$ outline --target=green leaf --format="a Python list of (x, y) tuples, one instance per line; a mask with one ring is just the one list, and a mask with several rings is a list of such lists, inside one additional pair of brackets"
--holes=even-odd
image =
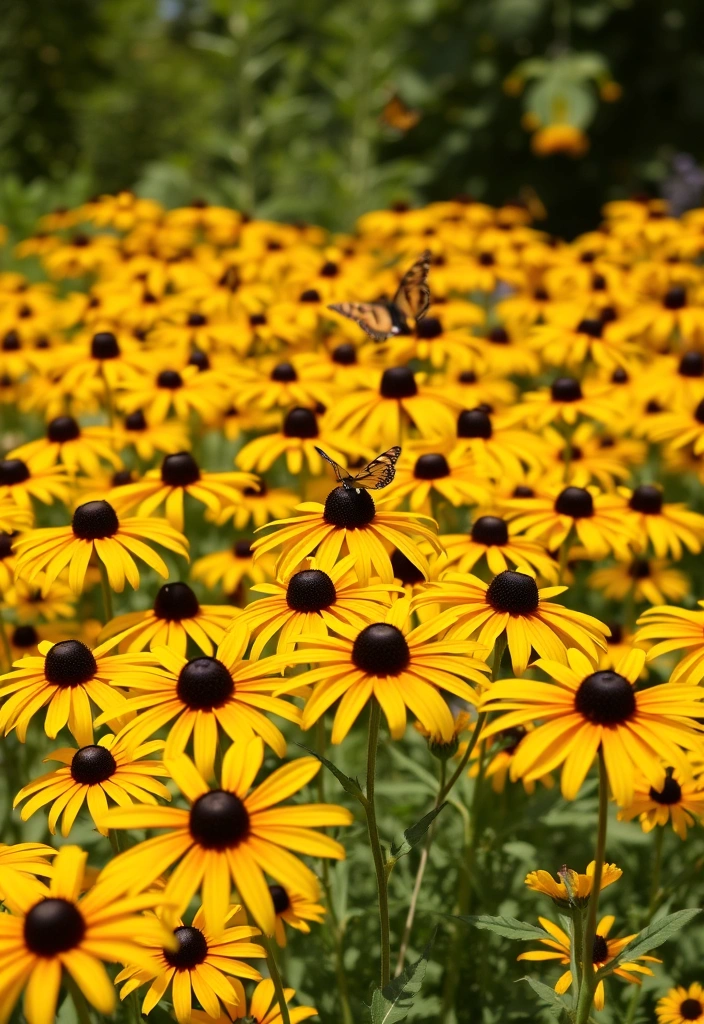
[(696, 908), (677, 911), (654, 922), (642, 931), (622, 950), (620, 954), (601, 969), (598, 973), (599, 978), (604, 977), (613, 972), (619, 965), (633, 960), (656, 948), (673, 937), (700, 912), (700, 908)]
[(434, 934), (417, 961), (407, 967), (400, 976), (394, 979), (382, 989), (376, 989), (373, 994), (371, 1009), (371, 1024), (397, 1024), (405, 1020), (412, 1006), (414, 997), (419, 993), (423, 982), (430, 953), (434, 940)]
[(365, 803), (366, 799), (358, 780), (347, 776), (337, 768), (335, 764), (312, 749), (298, 742), (297, 745), (315, 757), (331, 772), (347, 793), (353, 796), (361, 802)]
[(459, 915), (454, 918), (481, 930), (488, 930), (507, 938), (517, 940), (531, 940), (551, 938), (548, 932), (538, 926), (509, 917), (483, 915), (479, 916), (463, 916)]
[(563, 1013), (569, 1013), (567, 1005), (563, 998), (555, 992), (553, 988), (529, 976), (526, 976), (520, 980), (527, 982), (539, 998), (550, 1010), (558, 1020)]
[(391, 847), (391, 856), (397, 860), (406, 855), (422, 840), (434, 820), (447, 805), (446, 801), (438, 807), (434, 808), (424, 816), (416, 823), (404, 830), (402, 841), (398, 843), (394, 841)]

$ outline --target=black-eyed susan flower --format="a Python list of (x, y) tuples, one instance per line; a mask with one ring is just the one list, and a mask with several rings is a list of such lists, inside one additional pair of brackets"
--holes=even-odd
[(263, 583), (274, 575), (274, 561), (272, 556), (261, 557), (255, 562), (252, 548), (254, 543), (246, 537), (235, 541), (232, 546), (224, 550), (212, 552), (195, 561), (192, 568), (193, 579), (202, 580), (206, 587), (212, 589), (219, 584), (227, 595), (235, 594), (245, 579), (257, 584)]
[(18, 459), (30, 464), (33, 458), (45, 452), (51, 453), (53, 464), (62, 463), (71, 474), (82, 472), (88, 475), (98, 474), (101, 470), (101, 461), (109, 464), (116, 470), (122, 468), (122, 461), (114, 449), (114, 434), (110, 427), (95, 426), (81, 427), (72, 416), (61, 416), (53, 418), (47, 425), (45, 437), (32, 441), (20, 446), (9, 453), (9, 458)]
[(159, 646), (166, 646), (179, 656), (185, 656), (189, 638), (207, 655), (211, 655), (214, 649), (222, 640), (236, 613), (232, 605), (201, 605), (191, 587), (182, 582), (171, 582), (163, 585), (158, 592), (152, 608), (119, 616), (111, 620), (103, 629), (99, 638), (101, 642), (111, 638), (114, 645), (131, 652), (141, 651), (148, 647), (152, 650)]
[(223, 509), (240, 503), (242, 490), (256, 485), (257, 478), (250, 474), (233, 471), (219, 472), (208, 472), (200, 468), (192, 454), (184, 451), (164, 456), (161, 468), (148, 471), (141, 480), (120, 487), (110, 493), (109, 498), (118, 512), (123, 513), (137, 506), (138, 515), (143, 518), (152, 515), (160, 506), (164, 505), (166, 517), (174, 530), (184, 531), (184, 498), (186, 494), (203, 504), (213, 516), (217, 517)]
[(625, 562), (596, 570), (588, 576), (588, 585), (603, 592), (608, 599), (620, 602), (632, 594), (636, 602), (646, 602), (652, 605), (661, 605), (667, 600), (680, 601), (689, 593), (690, 585), (686, 576), (664, 559), (650, 559), (637, 557)]
[[(539, 921), (544, 930), (550, 934), (551, 938), (538, 940), (548, 949), (529, 951), (519, 955), (518, 960), (537, 961), (555, 960), (564, 965), (571, 965), (572, 959), (570, 938), (563, 930), (548, 919), (539, 916)], [(635, 934), (616, 939), (607, 939), (616, 918), (611, 915), (607, 915), (598, 922), (594, 939), (591, 960), (595, 972), (615, 958), (628, 944), (634, 938)], [(632, 984), (641, 984), (638, 974), (653, 976), (653, 971), (642, 961), (661, 962), (656, 958), (649, 956), (639, 956), (635, 961), (622, 963), (613, 970), (613, 974)], [(556, 992), (561, 995), (570, 989), (573, 979), (571, 966), (558, 980), (554, 987)], [(594, 1007), (598, 1010), (603, 1009), (605, 1002), (605, 989), (603, 980), (597, 983), (594, 999)]]
[(87, 392), (94, 395), (110, 394), (111, 398), (115, 391), (131, 382), (135, 384), (139, 379), (137, 368), (141, 350), (138, 342), (123, 332), (119, 336), (110, 329), (105, 329), (86, 334), (52, 353), (60, 392), (69, 397), (75, 392)]
[(407, 366), (389, 367), (381, 373), (369, 374), (374, 377), (374, 383), (341, 398), (329, 411), (330, 424), (333, 429), (343, 430), (365, 446), (376, 451), (386, 446), (399, 443), (409, 424), (413, 424), (424, 437), (443, 435), (449, 436), (453, 433), (458, 406), (455, 398), (446, 390), (425, 382), (423, 375), (417, 375)]
[(631, 491), (626, 488), (619, 488), (619, 493), (624, 501), (623, 512), (624, 522), (634, 531), (636, 547), (644, 551), (650, 541), (657, 558), (664, 558), (670, 553), (675, 560), (680, 560), (684, 547), (695, 553), (701, 551), (704, 534), (704, 516), (692, 511), (683, 503), (665, 503), (661, 487), (651, 484), (640, 484)]
[(445, 454), (439, 450), (427, 450), (432, 446), (422, 444), (407, 448), (397, 464), (395, 477), (387, 492), (390, 503), (400, 505), (407, 497), (412, 511), (432, 511), (431, 498), (437, 502), (448, 502), (453, 506), (485, 504), (489, 501), (491, 491), (488, 478), (482, 482), (482, 469), (477, 467), (477, 460), (457, 445)]
[(593, 423), (584, 422), (577, 425), (569, 441), (554, 427), (546, 427), (542, 435), (550, 448), (550, 460), (548, 465), (547, 478), (551, 483), (587, 487), (591, 484), (597, 484), (604, 491), (613, 490), (617, 483), (622, 483), (628, 480), (634, 466), (640, 465), (644, 461), (647, 449), (642, 441), (631, 438), (617, 438), (598, 431)]
[(304, 934), (309, 934), (311, 930), (309, 922), (320, 923), (324, 920), (325, 908), (317, 901), (312, 901), (308, 896), (289, 890), (280, 885), (270, 885), (269, 887), (276, 914), (276, 924), (275, 937), (279, 946), (284, 948), (287, 944), (285, 924)]
[[(283, 1019), (275, 991), (274, 983), (270, 979), (265, 979), (259, 983), (255, 989), (248, 1006), (243, 989), (241, 993), (241, 1001), (236, 1012), (239, 1014), (248, 1009), (247, 1017), (255, 1024), (283, 1024)], [(299, 1024), (310, 1017), (317, 1016), (318, 1011), (314, 1007), (306, 1006), (289, 1006), (296, 993), (295, 989), (286, 987), (283, 992), (288, 1008), (288, 1013), (291, 1024)], [(231, 1024), (231, 1017), (224, 1013), (214, 1022), (204, 1011), (194, 1010), (192, 1015), (193, 1021), (199, 1024)]]
[(704, 781), (699, 777), (684, 779), (674, 771), (668, 770), (663, 787), (653, 787), (645, 778), (636, 783), (632, 802), (618, 811), (618, 819), (629, 821), (638, 818), (643, 832), (648, 833), (659, 826), (664, 828), (670, 821), (673, 831), (684, 841), (687, 837), (687, 830), (704, 819)]
[(130, 805), (134, 802), (156, 804), (156, 795), (170, 801), (169, 790), (157, 779), (167, 777), (168, 773), (160, 760), (145, 760), (146, 756), (164, 748), (162, 739), (136, 746), (126, 738), (107, 734), (96, 743), (79, 748), (62, 748), (53, 752), (44, 761), (57, 761), (64, 765), (34, 780), (22, 788), (14, 798), (13, 808), (26, 801), (21, 811), (21, 817), (24, 822), (45, 804), (52, 803), (48, 818), (49, 831), (55, 835), (57, 823), (62, 820), (61, 835), (68, 836), (79, 812), (85, 802), (96, 828), (105, 836), (108, 832), (101, 823), (108, 806), (108, 799), (121, 805)]
[(146, 946), (171, 943), (171, 936), (155, 916), (145, 916), (141, 911), (160, 902), (161, 896), (155, 893), (127, 899), (116, 899), (109, 886), (99, 881), (81, 898), (87, 854), (75, 846), (63, 846), (54, 860), (52, 876), (48, 886), (36, 881), (29, 882), (18, 872), (9, 867), (0, 870), (0, 887), (6, 894), (6, 904), (11, 912), (0, 915), (0, 940), (3, 950), (3, 964), (0, 970), (0, 1016), (6, 1021), (24, 989), (24, 1014), (29, 1024), (49, 1024), (54, 1018), (65, 971), (91, 1004), (102, 1014), (111, 1014), (115, 1007), (115, 989), (102, 961), (113, 962), (129, 958), (147, 970), (158, 970)]
[(188, 559), (188, 540), (163, 519), (145, 517), (122, 517), (106, 500), (94, 500), (80, 505), (74, 512), (70, 526), (33, 529), (22, 535), (15, 543), (18, 556), (16, 570), (18, 576), (30, 582), (43, 570), (44, 576), (43, 588), (48, 588), (67, 565), (69, 587), (78, 594), (82, 590), (89, 563), (94, 553), (105, 567), (111, 588), (118, 592), (123, 591), (126, 579), (135, 590), (139, 587), (140, 578), (134, 554), (166, 579), (170, 573), (162, 558), (150, 545), (156, 543)]
[(478, 465), (493, 477), (498, 478), (507, 475), (516, 480), (521, 479), (527, 468), (540, 469), (548, 463), (548, 450), (542, 439), (534, 433), (518, 429), (499, 417), (492, 417), (491, 412), (482, 406), (475, 409), (466, 409), (460, 412), (456, 424), (456, 446), (459, 451), (470, 453)]
[(201, 372), (197, 366), (185, 364), (176, 360), (175, 365), (169, 365), (172, 360), (164, 358), (160, 360), (161, 368), (125, 381), (118, 397), (118, 406), (127, 414), (140, 410), (151, 424), (162, 423), (171, 412), (182, 422), (187, 422), (194, 412), (205, 423), (212, 423), (228, 404), (226, 392), (212, 372)]
[(568, 588), (560, 586), (538, 589), (535, 578), (524, 569), (520, 571), (504, 570), (488, 584), (474, 575), (446, 572), (438, 582), (429, 582), (414, 600), (416, 606), (438, 603), (452, 606), (454, 621), (448, 626), (448, 639), (465, 639), (476, 634), (478, 643), (488, 651), (492, 650), (498, 637), (505, 633), (514, 671), (519, 676), (526, 670), (533, 648), (541, 656), (566, 664), (567, 647), (577, 647), (595, 662), (604, 647), (608, 628), (593, 616), (564, 607), (549, 599), (565, 592)]
[(37, 623), (38, 617), (50, 622), (62, 619), (72, 619), (76, 612), (76, 596), (64, 581), (56, 579), (44, 593), (41, 574), (31, 585), (18, 577), (4, 596), (4, 604), (13, 611), (15, 618), (20, 624)]
[(656, 1007), (656, 1012), (658, 1024), (690, 1024), (694, 1022), (701, 1024), (704, 1020), (704, 989), (699, 982), (694, 982), (687, 988), (680, 986), (670, 989), (666, 995), (658, 1000)]
[(410, 599), (403, 598), (394, 602), (382, 617), (360, 629), (341, 621), (333, 628), (338, 635), (305, 639), (297, 661), (310, 663), (313, 668), (279, 685), (279, 693), (310, 684), (314, 689), (303, 710), (302, 727), (306, 731), (339, 699), (332, 732), (332, 743), (342, 742), (366, 704), (373, 699), (377, 699), (386, 717), (392, 739), (400, 739), (405, 733), (408, 709), (428, 732), (448, 743), (455, 734), (455, 722), (442, 691), (476, 705), (477, 695), (467, 679), (481, 687), (486, 681), (487, 665), (473, 655), (487, 650), (478, 644), (462, 640), (433, 640), (454, 621), (454, 609), (411, 629)]
[(600, 316), (575, 317), (573, 312), (568, 309), (564, 316), (552, 315), (551, 322), (535, 326), (529, 335), (528, 344), (538, 351), (543, 362), (552, 366), (567, 367), (573, 371), (591, 360), (599, 366), (611, 369), (619, 365), (627, 368), (638, 351), (638, 346), (630, 337)]
[(329, 417), (325, 416), (321, 423), (314, 409), (297, 406), (287, 411), (279, 432), (259, 436), (247, 443), (236, 456), (236, 464), (243, 470), (265, 473), (279, 457), (285, 456), (287, 469), (293, 475), (298, 476), (306, 466), (314, 477), (320, 475), (324, 469), (324, 463), (317, 450), (322, 446), (328, 455), (345, 467), (349, 456), (371, 458), (371, 449), (357, 443), (339, 429), (331, 430)]
[(269, 936), (275, 933), (276, 915), (265, 873), (280, 884), (305, 894), (314, 902), (318, 892), (317, 878), (294, 853), (342, 860), (345, 855), (342, 845), (316, 829), (350, 824), (353, 816), (345, 808), (328, 804), (302, 804), (278, 808), (274, 807), (303, 788), (323, 766), (315, 757), (296, 759), (271, 773), (258, 787), (250, 789), (263, 763), (264, 747), (260, 737), (234, 742), (224, 754), (220, 788), (210, 789), (191, 761), (184, 755), (166, 762), (170, 774), (189, 803), (189, 809), (142, 807), (110, 809), (103, 822), (111, 828), (167, 828), (167, 834), (146, 840), (118, 856), (104, 869), (103, 877), (114, 894), (141, 892), (172, 866), (178, 865), (169, 877), (163, 895), (164, 902), (173, 904), (176, 916), (183, 911), (199, 888), (203, 894), (204, 924), (215, 934), (222, 934), (233, 885), (258, 926)]
[(116, 984), (121, 985), (120, 996), (122, 1000), (148, 982), (152, 982), (142, 1002), (142, 1014), (148, 1015), (165, 996), (169, 990), (177, 1021), (181, 1024), (191, 1024), (194, 998), (205, 1010), (205, 1017), (209, 1022), (224, 1015), (223, 1007), (239, 1017), (245, 1008), (240, 984), (233, 984), (234, 979), (261, 980), (261, 973), (244, 960), (264, 958), (267, 954), (262, 946), (249, 940), (262, 933), (257, 929), (241, 922), (242, 908), (236, 904), (228, 908), (225, 918), (226, 929), (220, 934), (212, 933), (205, 924), (203, 907), (198, 907), (190, 926), (179, 921), (173, 932), (176, 949), (154, 944), (147, 949), (159, 967), (157, 976), (138, 965), (128, 965), (116, 976)]
[[(487, 752), (488, 760), (484, 772), (485, 777), (491, 780), (492, 791), (501, 794), (510, 778), (511, 761), (523, 737), (529, 729), (525, 727), (515, 727), (496, 734)], [(537, 781), (549, 790), (554, 787), (555, 781), (551, 773), (547, 773), (536, 780), (521, 780), (526, 794), (531, 795), (535, 792)], [(468, 774), (472, 777), (477, 777), (479, 773), (479, 761), (481, 744), (477, 744), (475, 750), (472, 754), (472, 763)], [(462, 744), (457, 752), (460, 757), (464, 751)]]
[(595, 560), (603, 558), (613, 551), (619, 558), (626, 560), (637, 538), (635, 525), (624, 515), (622, 498), (618, 494), (600, 493), (596, 487), (583, 488), (570, 485), (563, 487), (553, 485), (545, 488), (541, 496), (513, 498), (503, 501), (503, 506), (511, 519), (510, 532), (523, 535), (530, 540), (542, 540), (551, 551), (555, 551), (571, 537), (580, 542), (588, 558)]
[(424, 515), (379, 509), (384, 502), (376, 504), (369, 491), (338, 486), (329, 492), (324, 505), (316, 502), (306, 502), (296, 507), (303, 515), (269, 523), (266, 527), (282, 527), (269, 536), (258, 539), (252, 546), (256, 559), (278, 547), (284, 548), (277, 562), (277, 573), (285, 579), (302, 559), (317, 550), (317, 557), (322, 560), (334, 560), (345, 546), (348, 553), (356, 557), (356, 572), (361, 585), (366, 586), (372, 573), (377, 574), (383, 583), (393, 582), (393, 571), (386, 545), (399, 549), (428, 578), (430, 571), (427, 559), (415, 539), (425, 540), (439, 554), (441, 550), (436, 534), (425, 523), (435, 526), (435, 521)]
[(538, 372), (539, 360), (536, 353), (525, 346), (518, 332), (510, 332), (502, 324), (489, 330), (484, 337), (472, 337), (470, 341), (482, 362), (490, 371), (501, 375), (516, 374), (532, 376)]
[(360, 586), (355, 570), (354, 556), (347, 556), (333, 565), (311, 559), (308, 566), (294, 573), (288, 580), (257, 584), (251, 588), (254, 593), (269, 595), (248, 605), (239, 616), (257, 639), (252, 647), (251, 658), (259, 658), (267, 643), (278, 634), (277, 653), (284, 654), (293, 650), (299, 637), (325, 636), (341, 622), (361, 629), (370, 622), (376, 621), (383, 612), (383, 606), (389, 606), (394, 588), (393, 584), (371, 582), (365, 587)]
[(463, 573), (470, 572), (481, 559), (485, 559), (491, 573), (497, 575), (512, 566), (530, 566), (540, 575), (554, 583), (557, 578), (557, 564), (547, 551), (545, 545), (518, 535), (509, 536), (509, 524), (504, 517), (493, 515), (481, 515), (476, 518), (468, 534), (442, 534), (439, 539), (445, 553), (447, 566)]
[(482, 698), (480, 709), (489, 712), (503, 712), (484, 729), (487, 737), (503, 729), (532, 721), (542, 723), (522, 740), (512, 762), (512, 777), (535, 778), (562, 765), (562, 792), (566, 799), (574, 800), (601, 746), (612, 792), (619, 806), (627, 806), (633, 799), (636, 776), (643, 775), (657, 789), (664, 787), (666, 775), (663, 761), (675, 766), (685, 779), (692, 778), (692, 768), (682, 750), (700, 750), (701, 741), (694, 718), (700, 715), (704, 690), (695, 686), (669, 683), (638, 690), (634, 686), (645, 662), (645, 653), (635, 648), (621, 660), (615, 670), (594, 670), (593, 664), (578, 650), (571, 648), (567, 653), (568, 664), (540, 658), (535, 664), (554, 680), (550, 683), (522, 680), (502, 680), (493, 684), (490, 692)]
[(142, 410), (138, 409), (126, 415), (118, 428), (121, 438), (121, 443), (126, 447), (133, 447), (139, 458), (149, 463), (157, 452), (169, 455), (178, 453), (188, 448), (188, 433), (183, 423), (176, 420), (170, 420), (152, 423), (148, 421)]
[[(650, 648), (647, 657), (648, 661), (676, 651), (688, 651), (672, 672), (670, 680), (674, 683), (690, 682), (697, 684), (704, 678), (704, 611), (663, 605), (659, 605), (646, 610), (638, 620), (639, 629), (634, 637), (637, 643), (654, 640), (659, 641)], [(699, 606), (704, 609), (704, 601), (698, 601)]]
[[(575, 903), (582, 907), (586, 906), (593, 891), (595, 861), (587, 864), (586, 873), (580, 873), (564, 866), (556, 879), (546, 870), (538, 870), (529, 872), (525, 879), (525, 884), (530, 890), (549, 897), (557, 906), (566, 909)], [(600, 892), (620, 879), (624, 872), (615, 864), (603, 863), (600, 885)]]
[(256, 733), (282, 758), (286, 752), (286, 742), (282, 733), (267, 717), (265, 711), (298, 724), (301, 716), (298, 707), (271, 694), (282, 687), (281, 672), (287, 661), (277, 657), (245, 661), (244, 656), (250, 638), (249, 629), (238, 618), (219, 645), (214, 656), (201, 656), (189, 659), (166, 647), (157, 647), (151, 656), (139, 656), (160, 667), (158, 672), (125, 683), (131, 694), (124, 709), (143, 712), (126, 725), (125, 732), (141, 742), (175, 719), (168, 732), (164, 758), (171, 758), (184, 751), (192, 734), (195, 759), (199, 771), (208, 779), (212, 776), (221, 730), (232, 740), (242, 743)]
[(265, 525), (273, 519), (281, 519), (293, 512), (299, 501), (298, 495), (284, 488), (270, 488), (265, 480), (261, 479), (254, 485), (245, 487), (241, 493), (241, 499), (237, 505), (232, 505), (222, 511), (217, 521), (218, 526), (231, 518), (235, 530), (241, 531), (251, 524), (255, 529)]
[(251, 406), (266, 410), (277, 407), (284, 410), (295, 406), (315, 407), (318, 403), (326, 407), (330, 405), (332, 396), (330, 381), (333, 374), (333, 368), (314, 352), (303, 352), (282, 358), (268, 357), (253, 367), (241, 364), (232, 365), (230, 372), (231, 384), (239, 406), (247, 408)]
[(583, 383), (572, 377), (560, 377), (553, 381), (551, 386), (523, 394), (521, 404), (512, 411), (513, 420), (523, 420), (538, 428), (557, 421), (571, 426), (577, 423), (580, 416), (592, 418), (601, 423), (610, 424), (619, 415), (619, 407), (612, 388), (599, 382), (591, 381)]
[(93, 743), (92, 703), (107, 712), (108, 721), (121, 719), (125, 709), (125, 699), (121, 690), (127, 679), (159, 674), (153, 667), (154, 659), (147, 655), (108, 655), (111, 644), (103, 645), (92, 650), (79, 640), (70, 639), (57, 642), (43, 641), (39, 644), (39, 655), (24, 657), (15, 663), (10, 671), (0, 676), (0, 727), (6, 734), (15, 728), (20, 741), (25, 741), (27, 727), (32, 717), (46, 705), (45, 732), (53, 740), (66, 724), (74, 737), (83, 747)]
[(0, 499), (6, 499), (4, 514), (5, 518), (15, 516), (16, 525), (19, 525), (13, 506), (27, 512), (32, 510), (32, 498), (41, 504), (52, 505), (55, 499), (67, 504), (69, 495), (68, 480), (65, 467), (56, 464), (50, 451), (37, 454), (29, 463), (17, 458), (8, 458), (0, 460)]

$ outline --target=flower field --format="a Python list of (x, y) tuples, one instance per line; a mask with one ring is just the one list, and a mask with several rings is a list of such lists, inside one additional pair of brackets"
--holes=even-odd
[(365, 213), (351, 234), (254, 218), (200, 200), (174, 210), (124, 191), (43, 216), (33, 235), (6, 249), (0, 279), (0, 807), (0, 1024), (139, 1023), (296, 1024), (311, 1017), (327, 1024), (495, 1024), (513, 1021), (704, 1023), (703, 921), (704, 721), (704, 209), (673, 216), (663, 200), (611, 201), (593, 230), (567, 243), (536, 228), (523, 204), (494, 207), (464, 199)]

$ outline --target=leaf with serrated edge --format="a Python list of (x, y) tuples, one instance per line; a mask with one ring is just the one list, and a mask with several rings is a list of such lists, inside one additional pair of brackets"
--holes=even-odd
[(363, 801), (365, 799), (362, 789), (357, 780), (347, 776), (330, 761), (311, 748), (309, 748), (303, 744), (297, 742), (297, 745), (315, 757), (331, 772), (347, 793)]
[(696, 908), (677, 911), (654, 922), (642, 931), (611, 961), (598, 972), (598, 978), (605, 977), (621, 964), (629, 962), (643, 955), (656, 948), (673, 937), (700, 912), (700, 908)]
[(398, 845), (394, 842), (391, 847), (391, 854), (396, 860), (408, 854), (424, 837), (433, 821), (447, 805), (446, 802), (433, 809), (416, 823), (405, 830), (403, 834), (404, 838)]
[(434, 939), (434, 934), (418, 960), (408, 966), (399, 977), (395, 978), (383, 989), (376, 989), (373, 994), (371, 1009), (371, 1024), (398, 1024), (406, 1019), (413, 1003), (413, 997), (417, 995), (421, 988)]
[(489, 930), (506, 938), (518, 940), (529, 940), (550, 939), (551, 937), (547, 931), (535, 925), (512, 918), (499, 916), (494, 917), (485, 915), (477, 916), (466, 916), (458, 915), (454, 918), (481, 930)]

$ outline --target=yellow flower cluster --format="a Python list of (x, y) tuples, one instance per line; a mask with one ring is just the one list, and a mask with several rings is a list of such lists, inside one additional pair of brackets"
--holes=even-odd
[[(529, 794), (561, 768), (562, 794), (574, 800), (598, 756), (623, 819), (639, 818), (646, 832), (669, 821), (680, 837), (704, 814), (702, 715), (704, 660), (704, 611), (664, 606), (687, 601), (704, 537), (696, 484), (704, 482), (704, 210), (673, 218), (661, 201), (610, 202), (601, 227), (567, 243), (535, 229), (525, 208), (457, 200), (367, 213), (350, 235), (257, 219), (200, 201), (174, 211), (126, 192), (46, 217), (13, 254), (33, 270), (0, 272), (0, 621), (5, 673), (0, 678), (0, 730), (26, 743), (41, 714), (46, 736), (65, 745), (42, 754), (61, 765), (12, 793), (23, 820), (49, 805), (48, 830), (68, 836), (83, 806), (116, 854), (96, 877), (84, 877), (85, 855), (76, 847), (14, 846), (0, 852), (0, 893), (11, 913), (0, 915), (0, 1023), (24, 990), (28, 1024), (50, 1024), (64, 976), (103, 1014), (114, 1007), (114, 989), (100, 961), (119, 961), (122, 999), (148, 983), (143, 1013), (167, 997), (179, 1022), (249, 1016), (261, 1024), (306, 1019), (312, 1006), (290, 1011), (271, 955), (269, 981), (244, 960), (266, 956), (267, 935), (285, 944), (284, 923), (305, 932), (324, 915), (318, 878), (301, 858), (343, 858), (344, 846), (321, 830), (351, 824), (349, 809), (326, 803), (284, 803), (311, 783), (322, 764), (314, 757), (288, 757), (287, 741), (302, 728), (341, 744), (369, 706), (371, 784), (382, 712), (393, 740), (404, 737), (409, 712), (438, 756), (459, 761), (452, 786), (473, 756), (496, 790), (520, 778)], [(539, 871), (530, 884), (557, 898), (590, 896), (591, 874), (556, 883)], [(545, 920), (552, 957), (570, 963), (569, 937)], [(688, 652), (666, 682), (640, 686), (653, 660), (666, 671), (681, 648)], [(156, 829), (160, 833), (121, 850), (122, 830)], [(602, 920), (599, 932), (610, 959), (628, 942), (605, 940), (612, 919)], [(515, 678), (500, 677), (505, 647)], [(241, 979), (259, 983), (248, 1003)]]

